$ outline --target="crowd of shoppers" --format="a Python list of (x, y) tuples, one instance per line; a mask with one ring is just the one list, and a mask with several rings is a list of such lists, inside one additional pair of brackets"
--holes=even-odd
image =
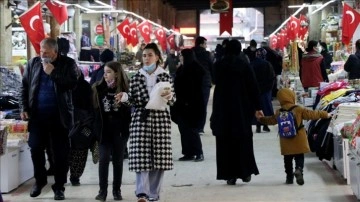
[[(161, 53), (156, 43), (144, 44), (141, 49), (141, 68), (129, 80), (120, 63), (114, 61), (114, 53), (108, 49), (104, 50), (100, 56), (101, 67), (93, 74), (89, 85), (74, 60), (59, 52), (56, 40), (49, 38), (42, 40), (40, 56), (35, 57), (28, 62), (22, 81), (20, 102), (21, 118), (29, 121), (29, 143), (34, 169), (35, 182), (30, 192), (30, 197), (38, 197), (47, 182), (47, 175), (45, 167), (45, 152), (50, 140), (54, 163), (54, 182), (52, 186), (55, 200), (65, 200), (64, 185), (67, 181), (67, 174), (70, 167), (70, 181), (73, 186), (79, 186), (81, 176), (85, 167), (89, 148), (96, 144), (99, 145), (99, 191), (96, 200), (107, 201), (109, 165), (112, 160), (113, 170), (112, 192), (114, 200), (122, 200), (121, 190), (124, 153), (129, 142), (129, 170), (136, 173), (136, 183), (135, 194), (139, 202), (159, 201), (165, 171), (173, 169), (171, 134), (171, 114), (169, 108), (161, 109), (150, 109), (146, 106), (154, 96), (159, 96), (164, 105), (173, 107), (176, 112), (176, 122), (181, 136), (182, 156), (178, 161), (204, 161), (204, 154), (201, 139), (206, 121), (207, 109), (211, 89), (214, 84), (213, 106), (210, 122), (210, 127), (216, 141), (216, 160), (217, 172), (216, 179), (225, 180), (228, 185), (235, 185), (238, 179), (250, 183), (252, 175), (259, 175), (254, 153), (252, 126), (256, 117), (256, 133), (261, 132), (261, 124), (265, 124), (262, 131), (270, 131), (266, 124), (276, 124), (272, 103), (272, 91), (277, 75), (281, 71), (276, 53), (264, 43), (258, 49), (256, 41), (252, 40), (249, 47), (243, 52), (239, 40), (226, 40), (218, 47), (215, 61), (207, 50), (207, 39), (201, 36), (196, 38), (194, 48), (184, 49), (177, 55), (171, 50), (163, 69)], [(325, 72), (326, 62), (321, 54), (320, 45), (318, 41), (309, 41), (308, 46), (301, 60), (301, 80), (305, 88), (318, 86), (320, 82), (328, 80)], [(289, 150), (283, 149), (289, 144), (280, 139), (287, 177), (286, 183), (291, 184), (295, 174), (298, 184), (303, 184), (303, 153), (309, 152), (306, 145), (293, 152), (295, 146)], [(360, 39), (356, 43), (357, 52), (348, 59), (344, 69), (350, 73), (351, 78), (358, 78), (356, 66), (360, 63)], [(278, 93), (278, 98), (282, 107), (289, 108), (296, 103), (293, 94), (281, 89)], [(299, 107), (296, 111), (299, 120), (324, 118), (328, 117), (328, 113), (306, 111), (301, 113)], [(158, 95), (151, 92), (164, 83), (173, 86), (168, 90), (162, 89)], [(295, 173), (292, 166), (293, 158), (296, 162)], [(298, 138), (304, 138), (300, 130)], [(169, 67), (170, 74), (164, 70)]]

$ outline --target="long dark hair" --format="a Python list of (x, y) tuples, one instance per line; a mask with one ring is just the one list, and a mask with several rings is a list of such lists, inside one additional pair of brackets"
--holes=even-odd
[(196, 57), (194, 51), (191, 49), (183, 49), (181, 52), (183, 59), (183, 66), (187, 66), (192, 64), (196, 59)]
[(314, 50), (314, 46), (315, 47), (318, 45), (318, 41), (312, 40), (311, 39), (308, 43), (308, 45), (306, 49), (307, 52), (310, 52)]
[[(112, 62), (107, 62), (105, 65), (114, 71), (116, 75), (116, 88), (117, 86), (116, 92), (128, 92), (129, 88), (129, 84), (127, 75), (124, 71), (122, 67), (120, 62), (110, 61)], [(104, 78), (103, 79), (104, 81)]]
[(157, 62), (156, 66), (160, 66), (158, 65), (163, 63), (163, 59), (162, 59), (160, 50), (157, 45), (158, 44), (152, 43), (150, 43), (146, 45), (144, 49), (144, 50), (147, 49), (152, 49), (154, 51), (155, 55), (156, 55), (160, 58), (159, 59)]

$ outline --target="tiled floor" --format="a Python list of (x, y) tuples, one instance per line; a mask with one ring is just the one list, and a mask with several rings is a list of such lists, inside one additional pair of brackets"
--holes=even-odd
[[(175, 161), (175, 169), (171, 171), (166, 172), (161, 197), (161, 202), (247, 202), (308, 202), (312, 201), (321, 202), (353, 202), (357, 201), (356, 197), (352, 194), (352, 190), (341, 177), (338, 172), (329, 167), (326, 163), (319, 161), (317, 157), (313, 154), (307, 154), (305, 160), (304, 177), (305, 183), (302, 187), (296, 184), (292, 185), (285, 185), (285, 175), (275, 127), (270, 127), (272, 132), (266, 133), (254, 134), (254, 146), (256, 158), (260, 172), (259, 176), (252, 176), (252, 181), (246, 184), (239, 181), (236, 186), (226, 185), (225, 181), (216, 181), (215, 141), (208, 126), (206, 127), (206, 133), (202, 138), (205, 161), (201, 162), (181, 162), (177, 161), (181, 154), (180, 136), (176, 125), (173, 125), (173, 154)], [(93, 164), (89, 155), (87, 166), (84, 174), (81, 179), (81, 187), (73, 187), (69, 184), (66, 185), (66, 201), (76, 202), (95, 201), (95, 197), (98, 191), (97, 165)], [(44, 202), (53, 201), (53, 193), (49, 185), (44, 188), (42, 194), (36, 198), (29, 198), (29, 191), (34, 180), (30, 180), (11, 193), (3, 195), (6, 202), (21, 202), (25, 201), (38, 202)], [(123, 202), (137, 201), (134, 192), (135, 174), (128, 171), (127, 160), (125, 160), (122, 190), (122, 194), (124, 198)], [(111, 193), (107, 201), (113, 201)], [(53, 183), (52, 177), (49, 177), (49, 184)], [(209, 116), (211, 112), (211, 105), (209, 105)]]

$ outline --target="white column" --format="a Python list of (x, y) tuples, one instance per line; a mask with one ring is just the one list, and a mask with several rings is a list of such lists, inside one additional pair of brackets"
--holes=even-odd
[(12, 22), (11, 11), (7, 6), (7, 1), (0, 1), (0, 37), (1, 41), (0, 46), (0, 65), (10, 65), (12, 62), (12, 42), (11, 38), (12, 34), (12, 26), (10, 26), (6, 29), (5, 29), (7, 25), (8, 25)]

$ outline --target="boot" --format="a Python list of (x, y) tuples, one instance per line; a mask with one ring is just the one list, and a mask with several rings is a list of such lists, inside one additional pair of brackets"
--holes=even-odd
[(121, 193), (121, 191), (119, 190), (113, 190), (113, 196), (115, 201), (119, 201), (123, 199)]
[(294, 173), (296, 180), (297, 184), (299, 185), (303, 185), (304, 183), (303, 174), (302, 169), (298, 168), (297, 168)]
[(98, 195), (97, 195), (95, 199), (101, 201), (101, 202), (105, 202), (106, 200), (107, 195), (107, 191), (105, 190), (100, 190)]
[(261, 124), (257, 123), (256, 126), (256, 133), (261, 133)]
[(286, 184), (293, 184), (294, 182), (293, 183), (294, 178), (294, 174), (292, 172), (291, 174), (287, 174), (286, 179)]
[(268, 126), (266, 125), (263, 126), (263, 131), (268, 132), (270, 132), (270, 130)]

